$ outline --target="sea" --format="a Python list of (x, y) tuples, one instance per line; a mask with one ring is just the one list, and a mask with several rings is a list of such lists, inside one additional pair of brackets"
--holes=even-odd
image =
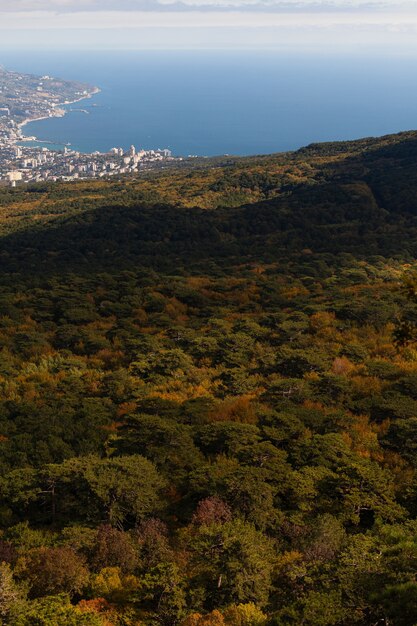
[(302, 54), (275, 52), (206, 51), (60, 52), (0, 52), (0, 64), (18, 71), (83, 81), (99, 87), (102, 91), (92, 98), (67, 107), (69, 112), (64, 118), (49, 119), (27, 124), (24, 132), (59, 148), (66, 144), (82, 152), (107, 151), (113, 147), (128, 148), (132, 143), (137, 149), (168, 148), (177, 156), (251, 155), (293, 150), (313, 142), (344, 140), (387, 134), (417, 128), (417, 58), (397, 56)]

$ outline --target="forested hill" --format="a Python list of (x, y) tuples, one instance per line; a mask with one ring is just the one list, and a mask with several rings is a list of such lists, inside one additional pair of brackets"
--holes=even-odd
[(5, 261), (20, 267), (27, 261), (29, 270), (40, 261), (53, 269), (67, 270), (85, 265), (101, 268), (140, 263), (170, 269), (176, 264), (203, 263), (210, 259), (225, 263), (244, 260), (255, 262), (271, 262), (292, 257), (298, 262), (305, 248), (316, 256), (322, 254), (351, 253), (363, 258), (371, 255), (413, 257), (416, 253), (415, 223), (417, 212), (415, 175), (417, 164), (417, 133), (405, 133), (377, 140), (312, 145), (297, 152), (268, 157), (234, 160), (225, 165), (198, 160), (188, 162), (183, 168), (139, 178), (108, 182), (82, 182), (74, 184), (46, 184), (1, 191), (0, 198), (2, 208), (0, 226), (4, 234), (3, 245)]
[(412, 341), (416, 316), (417, 200), (417, 132), (375, 139), (313, 145), (293, 153), (247, 158), (192, 159), (177, 167), (132, 178), (0, 188), (0, 623), (12, 626), (417, 626), (417, 351)]

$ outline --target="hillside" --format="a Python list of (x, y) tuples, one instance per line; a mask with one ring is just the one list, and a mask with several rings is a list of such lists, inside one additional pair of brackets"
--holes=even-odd
[(0, 188), (0, 596), (0, 617), (6, 626), (331, 626), (376, 625), (412, 626), (417, 624), (417, 447), (417, 352), (409, 339), (414, 330), (416, 290), (413, 271), (417, 255), (417, 131), (375, 139), (312, 145), (297, 152), (250, 158), (192, 159), (175, 168), (127, 179)]

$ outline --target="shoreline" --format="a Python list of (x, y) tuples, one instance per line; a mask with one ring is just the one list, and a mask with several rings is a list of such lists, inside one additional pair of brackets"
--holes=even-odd
[[(30, 123), (54, 118), (54, 117), (58, 118), (65, 117), (69, 112), (62, 108), (63, 114), (61, 115), (45, 115), (40, 117), (34, 118), (28, 118), (17, 124), (19, 131), (25, 126)], [(95, 87), (93, 91), (83, 96), (72, 101), (68, 101), (62, 102), (52, 105), (54, 110), (59, 107), (67, 106), (84, 100), (89, 99), (101, 92), (101, 88)], [(36, 141), (42, 143), (54, 143), (51, 141), (45, 141), (41, 140), (34, 136), (28, 137), (22, 134), (20, 137), (13, 142), (16, 143), (22, 141)]]

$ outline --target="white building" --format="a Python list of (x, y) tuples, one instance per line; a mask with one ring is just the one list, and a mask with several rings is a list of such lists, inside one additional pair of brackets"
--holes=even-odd
[(10, 182), (12, 187), (16, 187), (16, 182), (22, 180), (22, 173), (18, 171), (9, 171), (6, 176), (9, 181)]

